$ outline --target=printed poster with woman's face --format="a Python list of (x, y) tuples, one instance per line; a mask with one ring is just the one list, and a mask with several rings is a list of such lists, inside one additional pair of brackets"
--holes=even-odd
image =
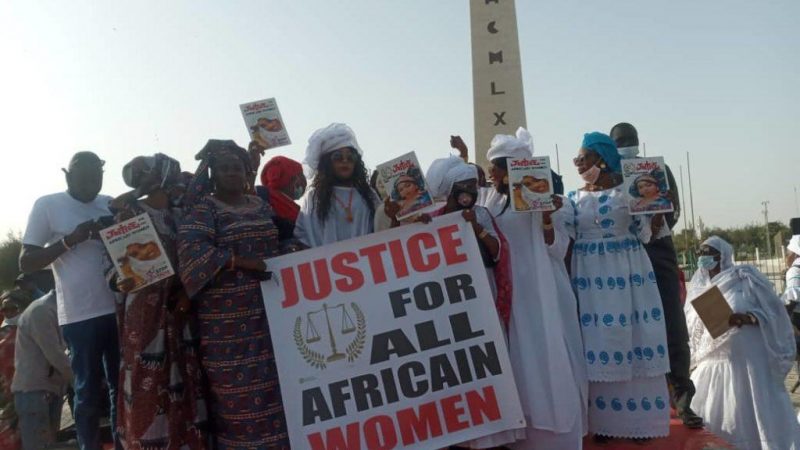
[(396, 219), (401, 220), (411, 216), (415, 213), (432, 205), (433, 201), (428, 189), (415, 153), (411, 152), (382, 164), (377, 167), (380, 181), (382, 181), (389, 198), (400, 206), (400, 210)]
[(512, 210), (516, 212), (551, 211), (555, 209), (552, 198), (554, 193), (549, 159), (548, 155), (528, 158), (509, 158), (508, 163), (508, 169), (509, 185), (512, 197)]
[(165, 252), (161, 242), (148, 214), (145, 213), (101, 230), (100, 235), (117, 271), (119, 279), (134, 279), (134, 291), (174, 275), (174, 270)]
[(624, 181), (624, 189), (629, 197), (629, 209), (631, 215), (663, 213), (672, 212), (674, 208), (668, 194), (669, 188), (663, 157), (649, 157), (643, 158), (623, 159), (621, 163)]
[(292, 143), (285, 128), (278, 106), (274, 98), (271, 98), (239, 105), (251, 139), (261, 146), (268, 149), (288, 145)]

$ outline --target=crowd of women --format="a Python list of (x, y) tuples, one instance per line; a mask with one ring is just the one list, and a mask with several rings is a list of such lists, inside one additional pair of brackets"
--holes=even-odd
[[(471, 226), (479, 245), (509, 349), (511, 362), (527, 426), (461, 444), (465, 448), (578, 449), (589, 432), (600, 442), (623, 438), (645, 441), (669, 434), (670, 398), (666, 376), (670, 363), (663, 308), (655, 272), (643, 245), (671, 233), (662, 215), (630, 215), (622, 186), (621, 159), (616, 143), (606, 133), (586, 133), (573, 164), (585, 183), (567, 196), (557, 191), (555, 212), (512, 212), (507, 159), (533, 156), (532, 136), (522, 128), (514, 135), (497, 135), (487, 150), (488, 172), (458, 156), (444, 154), (430, 165), (425, 179), (437, 206), (408, 220), (397, 220), (398, 204), (384, 197), (386, 189), (368, 171), (353, 130), (337, 122), (315, 132), (309, 139), (305, 160), (310, 188), (301, 163), (279, 156), (268, 159), (255, 183), (265, 148), (254, 141), (246, 151), (232, 141), (210, 140), (197, 156), (200, 165), (194, 173), (182, 172), (177, 161), (163, 154), (136, 157), (123, 168), (124, 182), (134, 190), (114, 199), (110, 206), (118, 222), (148, 212), (178, 275), (131, 293), (133, 280), (111, 270), (108, 282), (122, 299), (117, 308), (120, 360), (115, 431), (123, 448), (282, 449), (290, 448), (273, 350), (259, 282), (270, 278), (267, 258), (360, 236), (391, 227), (418, 225), (440, 214), (459, 213)], [(757, 270), (733, 264), (730, 247), (718, 237), (705, 242), (699, 268), (692, 282), (692, 296), (716, 284), (731, 305), (733, 329), (721, 338), (712, 340), (691, 307), (686, 308), (698, 394), (691, 406), (706, 418), (707, 426), (740, 448), (800, 449), (800, 431), (782, 382), (795, 355), (792, 329), (780, 300)], [(684, 422), (697, 424), (694, 412)], [(464, 145), (454, 136), (455, 147)]]

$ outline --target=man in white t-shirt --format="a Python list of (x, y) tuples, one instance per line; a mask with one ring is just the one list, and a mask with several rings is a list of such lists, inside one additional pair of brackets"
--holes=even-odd
[(73, 156), (65, 172), (68, 191), (40, 197), (32, 209), (23, 239), (23, 247), (20, 257), (20, 267), (23, 272), (31, 272), (51, 266), (55, 277), (58, 322), (70, 352), (75, 394), (74, 411), (79, 444), (82, 450), (101, 449), (99, 423), (102, 412), (102, 382), (104, 374), (109, 386), (112, 428), (114, 430), (116, 388), (118, 379), (119, 353), (115, 312), (115, 298), (105, 278), (107, 258), (97, 231), (104, 227), (98, 219), (110, 216), (108, 205), (111, 197), (98, 195), (102, 187), (104, 162), (92, 152), (79, 152)]

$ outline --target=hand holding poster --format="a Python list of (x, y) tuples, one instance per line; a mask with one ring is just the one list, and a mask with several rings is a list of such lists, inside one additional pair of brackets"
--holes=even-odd
[(509, 182), (513, 195), (512, 207), (514, 212), (547, 211), (551, 211), (555, 209), (552, 198), (554, 193), (549, 158), (548, 156), (526, 158), (510, 158), (508, 165)]
[(434, 449), (525, 425), (503, 335), (474, 233), (459, 213), (438, 218), (428, 225), (406, 226), (268, 260), (274, 279), (262, 284), (290, 440), (292, 448), (365, 450), (405, 448)]
[(116, 224), (100, 231), (101, 238), (114, 264), (120, 279), (134, 279), (134, 291), (174, 275), (174, 271), (167, 257), (159, 237), (148, 214), (145, 213)]
[(406, 218), (423, 209), (433, 205), (433, 200), (427, 189), (426, 183), (416, 156), (413, 151), (378, 166), (377, 169), (383, 185), (391, 200), (399, 204), (401, 208), (397, 215), (398, 221)]
[(262, 147), (268, 149), (288, 145), (292, 143), (287, 132), (276, 102), (274, 98), (254, 102), (242, 104), (240, 108), (251, 139), (256, 142)]
[(629, 205), (630, 215), (673, 212), (673, 205), (668, 196), (669, 188), (663, 157), (649, 157), (643, 158), (622, 159), (622, 164), (624, 183), (624, 190), (630, 196)]

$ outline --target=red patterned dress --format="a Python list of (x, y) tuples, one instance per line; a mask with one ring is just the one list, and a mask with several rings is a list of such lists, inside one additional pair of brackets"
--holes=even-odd
[(193, 206), (179, 227), (179, 259), (180, 275), (197, 315), (202, 365), (210, 386), (209, 415), (212, 434), (219, 449), (262, 449), (267, 450), (290, 449), (272, 344), (259, 282), (252, 273), (227, 270), (231, 256), (264, 259), (278, 255), (280, 251), (277, 229), (270, 218), (274, 215), (269, 205), (254, 196), (248, 196), (245, 206), (229, 206), (208, 195)]
[[(17, 450), (21, 448), (21, 442), (20, 437), (15, 428), (17, 419), (14, 408), (14, 401), (11, 386), (15, 370), (14, 364), (15, 340), (17, 330), (17, 326), (5, 326), (0, 328), (0, 449), (7, 450)], [(0, 313), (0, 325), (4, 320), (2, 313)]]
[[(126, 295), (124, 302), (117, 307), (121, 363), (119, 384), (120, 389), (117, 401), (117, 431), (122, 446), (127, 449), (170, 450), (184, 449), (201, 450), (206, 449), (204, 428), (207, 420), (196, 345), (193, 335), (192, 323), (173, 311), (182, 287), (178, 277), (174, 276)], [(173, 266), (177, 265), (176, 218), (181, 214), (178, 209), (157, 210), (141, 202), (127, 205), (115, 218), (120, 221), (148, 212)]]

